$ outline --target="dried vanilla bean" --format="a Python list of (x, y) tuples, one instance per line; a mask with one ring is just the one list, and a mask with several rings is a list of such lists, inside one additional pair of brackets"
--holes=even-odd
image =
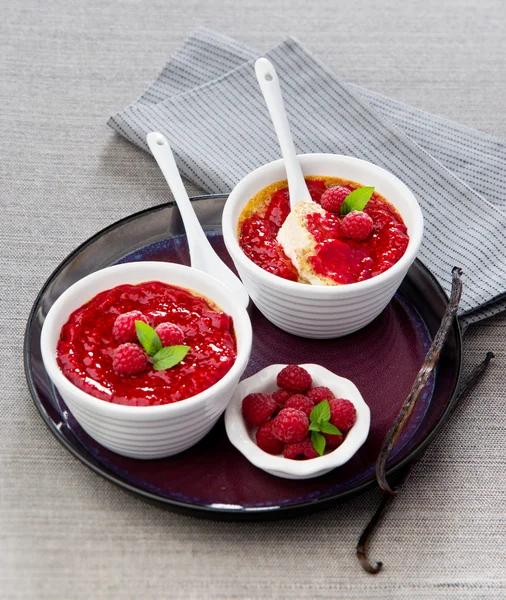
[(385, 467), (389, 456), (427, 382), (436, 365), (458, 309), (462, 291), (462, 283), (460, 277), (462, 273), (460, 268), (454, 267), (452, 271), (452, 285), (449, 303), (444, 314), (443, 319), (410, 392), (403, 404), (397, 417), (385, 438), (376, 463), (376, 478), (380, 487), (385, 493), (394, 494), (386, 479)]
[[(376, 574), (381, 570), (383, 563), (379, 560), (374, 566), (370, 561), (367, 555), (369, 541), (386, 509), (393, 498), (392, 494), (383, 492), (380, 503), (373, 516), (362, 532), (356, 547), (356, 555), (361, 565), (365, 571), (372, 574)], [(472, 390), (487, 368), (491, 360), (495, 355), (491, 352), (487, 352), (484, 360), (475, 367), (465, 382), (460, 388), (452, 408), (452, 412), (459, 404), (460, 400)], [(402, 470), (396, 481), (396, 492), (400, 488), (407, 478), (415, 461)], [(423, 453), (416, 458), (419, 460)]]

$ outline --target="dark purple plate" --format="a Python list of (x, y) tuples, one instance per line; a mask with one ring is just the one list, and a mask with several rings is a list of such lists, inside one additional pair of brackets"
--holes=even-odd
[[(282, 332), (264, 318), (254, 306), (250, 308), (254, 337), (251, 359), (244, 378), (273, 363), (317, 363), (355, 382), (371, 409), (371, 429), (367, 442), (347, 464), (322, 477), (301, 481), (276, 478), (254, 467), (228, 442), (222, 419), (199, 444), (179, 455), (165, 459), (144, 461), (121, 457), (100, 446), (82, 430), (56, 391), (44, 369), (39, 348), (41, 327), (48, 310), (60, 294), (77, 280), (96, 270), (118, 262), (158, 260), (188, 264), (186, 240), (177, 208), (170, 204), (137, 213), (103, 230), (75, 250), (52, 274), (35, 301), (27, 325), (24, 353), (26, 376), (32, 396), (43, 419), (60, 442), (90, 468), (121, 486), (144, 497), (193, 514), (211, 518), (260, 519), (281, 517), (323, 507), (374, 485), (374, 464), (382, 441), (412, 384), (447, 306), (447, 297), (428, 270), (419, 261), (413, 265), (392, 302), (374, 322), (359, 332), (336, 340), (307, 340)], [(410, 461), (429, 443), (444, 420), (454, 400), (461, 367), (461, 342), (459, 329), (455, 324), (444, 347), (435, 376), (431, 378), (388, 465), (389, 473)], [(221, 213), (226, 196), (219, 195), (195, 198), (194, 207), (212, 243), (222, 257), (231, 265), (220, 234)]]

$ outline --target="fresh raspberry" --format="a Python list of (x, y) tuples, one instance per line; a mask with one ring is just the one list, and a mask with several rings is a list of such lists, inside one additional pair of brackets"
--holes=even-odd
[(135, 326), (135, 321), (138, 320), (148, 323), (147, 319), (139, 310), (135, 310), (119, 315), (116, 319), (113, 326), (113, 335), (116, 340), (121, 343), (124, 343), (137, 341), (137, 336)]
[(310, 437), (306, 437), (305, 439), (300, 442), (285, 444), (283, 451), (283, 455), (285, 458), (294, 459), (298, 457), (315, 458), (319, 456), (315, 449), (313, 445)]
[(256, 441), (259, 448), (264, 451), (270, 454), (280, 454), (283, 449), (283, 443), (273, 435), (272, 431), (273, 421), (271, 420), (266, 422), (257, 429), (256, 436)]
[(283, 389), (279, 389), (271, 395), (277, 403), (279, 405), (284, 405), (287, 400), (293, 395), (293, 392), (288, 390)]
[(333, 449), (337, 448), (342, 443), (344, 439), (344, 435), (330, 434), (323, 434), (326, 439), (326, 447)]
[(242, 402), (242, 412), (245, 419), (250, 424), (258, 426), (263, 424), (270, 418), (277, 408), (277, 403), (275, 402), (270, 394), (262, 393), (252, 393), (245, 397)]
[(346, 197), (351, 193), (349, 189), (345, 187), (339, 186), (335, 186), (329, 188), (325, 191), (321, 197), (320, 203), (322, 207), (329, 212), (339, 214), (342, 205)]
[(355, 423), (357, 416), (356, 409), (352, 402), (346, 399), (333, 399), (329, 401), (331, 413), (330, 422), (342, 432), (348, 431)]
[(293, 408), (301, 411), (305, 413), (309, 417), (311, 412), (314, 407), (314, 403), (307, 397), (301, 394), (295, 394), (288, 399), (285, 404), (283, 408)]
[(281, 370), (278, 375), (276, 380), (278, 387), (295, 392), (304, 392), (310, 388), (312, 384), (312, 379), (310, 374), (303, 368), (297, 365), (288, 365)]
[(306, 396), (311, 400), (312, 400), (314, 404), (317, 404), (324, 400), (330, 400), (336, 397), (331, 390), (327, 387), (323, 386), (318, 386), (313, 388), (312, 388), (306, 392)]
[(283, 408), (273, 420), (272, 432), (278, 439), (286, 443), (302, 441), (308, 432), (309, 426), (309, 418), (302, 412), (292, 408)]
[(112, 365), (114, 370), (120, 375), (135, 375), (145, 370), (148, 365), (148, 357), (144, 350), (139, 345), (131, 343), (124, 343), (117, 347), (114, 352)]
[(362, 241), (368, 238), (373, 229), (373, 220), (368, 214), (362, 211), (353, 211), (347, 214), (346, 214), (341, 223), (341, 229), (344, 236), (357, 241)]
[(156, 327), (155, 331), (159, 336), (163, 346), (182, 345), (184, 341), (185, 337), (183, 330), (176, 324), (168, 322), (163, 322)]

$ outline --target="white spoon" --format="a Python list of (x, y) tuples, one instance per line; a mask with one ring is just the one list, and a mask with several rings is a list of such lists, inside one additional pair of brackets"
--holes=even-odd
[(271, 117), (285, 163), (289, 192), (291, 209), (298, 201), (312, 201), (296, 153), (287, 117), (277, 74), (271, 62), (265, 58), (259, 58), (254, 65), (257, 79)]
[(214, 277), (227, 286), (243, 306), (247, 308), (249, 301), (249, 296), (241, 280), (230, 270), (216, 253), (209, 242), (193, 209), (182, 180), (171, 149), (169, 143), (161, 133), (152, 132), (147, 135), (147, 143), (172, 192), (184, 225), (188, 242), (191, 266)]

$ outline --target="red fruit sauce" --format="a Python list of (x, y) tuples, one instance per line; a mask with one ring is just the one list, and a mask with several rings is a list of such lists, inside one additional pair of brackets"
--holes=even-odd
[[(343, 216), (330, 213), (324, 215), (313, 213), (307, 217), (307, 227), (317, 242), (314, 256), (309, 257), (309, 262), (316, 273), (340, 284), (352, 283), (371, 278), (385, 271), (398, 261), (405, 252), (409, 241), (406, 227), (399, 213), (380, 194), (374, 193), (364, 210), (373, 220), (373, 231), (365, 241), (356, 241), (346, 238), (342, 233), (340, 223)], [(239, 220), (238, 234), (239, 244), (246, 256), (266, 271), (293, 281), (299, 281), (297, 270), (276, 239), (279, 230), (290, 211), (288, 189), (285, 182), (279, 182), (266, 188), (249, 201)], [(323, 177), (305, 179), (313, 199), (318, 203), (325, 189), (334, 185), (345, 186), (351, 190), (357, 189), (361, 184), (338, 178)]]
[[(173, 403), (193, 396), (209, 388), (229, 371), (236, 359), (237, 349), (232, 319), (205, 298), (182, 288), (155, 281), (151, 281), (137, 285), (122, 285), (100, 293), (73, 313), (62, 329), (57, 349), (57, 361), (64, 375), (80, 389), (100, 399), (117, 404), (137, 406), (149, 406)], [(139, 309), (147, 318), (151, 326), (155, 327), (164, 321), (178, 324), (185, 333), (185, 344), (192, 348), (178, 365), (166, 370), (156, 372), (150, 364), (147, 370), (137, 375), (127, 377), (119, 375), (112, 368), (113, 353), (119, 344), (114, 338), (112, 331), (117, 315)]]

